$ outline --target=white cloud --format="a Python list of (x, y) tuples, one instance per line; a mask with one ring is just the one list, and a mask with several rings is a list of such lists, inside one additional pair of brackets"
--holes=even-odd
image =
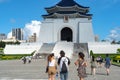
[[(29, 36), (33, 35), (33, 33), (36, 33), (37, 39), (39, 37), (39, 33), (41, 25), (41, 22), (36, 20), (33, 20), (29, 23), (25, 24), (25, 27), (23, 28), (24, 34), (24, 39), (28, 39)], [(8, 33), (7, 38), (12, 38), (12, 31)]]
[(111, 30), (110, 33), (109, 37), (113, 38), (114, 39), (118, 37), (118, 34), (116, 30)]
[(26, 40), (29, 36), (33, 35), (33, 33), (36, 33), (37, 35), (37, 39), (39, 37), (39, 33), (41, 24), (41, 22), (36, 20), (34, 20), (29, 23), (25, 24), (25, 26), (23, 30), (24, 30), (24, 35)]
[(114, 29), (110, 31), (110, 33), (106, 39), (110, 41), (114, 40), (119, 41), (120, 41), (120, 27), (118, 27), (114, 28)]
[(12, 31), (8, 33), (7, 38), (12, 38)]

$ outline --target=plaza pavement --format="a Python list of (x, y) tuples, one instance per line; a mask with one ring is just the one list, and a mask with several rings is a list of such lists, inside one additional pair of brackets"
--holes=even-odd
[[(36, 59), (32, 60), (32, 63), (23, 64), (21, 60), (12, 60), (0, 61), (0, 80), (47, 80), (48, 75), (45, 73), (45, 69), (46, 61), (45, 59)], [(120, 80), (120, 67), (114, 66), (112, 65), (110, 69), (110, 74), (108, 77), (106, 74), (104, 66), (101, 68), (97, 68), (96, 73), (96, 75), (95, 76), (91, 75), (90, 74), (90, 66), (88, 63), (87, 72), (88, 76), (84, 79), (87, 80)], [(67, 80), (79, 80), (79, 78), (77, 76), (77, 70), (76, 72), (77, 67), (75, 67), (74, 62), (76, 59), (77, 58), (73, 58), (71, 61), (69, 76), (69, 79)], [(88, 62), (89, 64), (89, 59)], [(60, 79), (55, 79), (58, 80)]]

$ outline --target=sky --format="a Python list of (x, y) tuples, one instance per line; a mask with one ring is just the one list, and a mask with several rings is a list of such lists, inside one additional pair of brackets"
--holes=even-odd
[[(40, 31), (38, 31), (40, 27), (37, 26), (41, 26), (41, 21), (42, 23), (43, 19), (41, 15), (47, 14), (47, 13), (44, 8), (53, 6), (59, 2), (61, 0), (0, 0), (0, 33), (4, 33), (9, 36), (11, 33), (11, 29), (14, 28), (22, 28), (30, 34), (32, 34), (34, 32), (38, 33)], [(90, 7), (90, 14), (93, 14), (92, 20), (93, 26), (93, 30), (94, 34), (99, 36), (100, 40), (110, 40), (114, 39), (116, 40), (120, 40), (120, 4), (120, 0), (73, 0), (75, 1), (81, 5), (83, 6)]]

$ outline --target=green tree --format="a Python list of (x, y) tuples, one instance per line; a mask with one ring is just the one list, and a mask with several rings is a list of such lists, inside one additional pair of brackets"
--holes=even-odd
[(20, 42), (18, 41), (14, 42), (6, 42), (6, 44), (20, 44)]
[(112, 44), (116, 44), (116, 41), (114, 40), (110, 43)]
[(13, 44), (21, 44), (19, 43), (21, 42), (17, 41)]
[(120, 47), (118, 50), (117, 48), (117, 53), (120, 53)]
[(5, 48), (6, 43), (2, 41), (0, 41), (0, 48)]
[(93, 51), (91, 49), (90, 54), (90, 56), (93, 56)]
[(106, 40), (101, 40), (102, 42), (106, 42)]
[(120, 41), (118, 41), (117, 44), (120, 44)]

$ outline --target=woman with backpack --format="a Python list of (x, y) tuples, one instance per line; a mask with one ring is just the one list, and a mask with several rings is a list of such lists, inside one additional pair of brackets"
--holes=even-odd
[(75, 65), (78, 66), (77, 72), (78, 70), (78, 76), (80, 79), (81, 80), (85, 80), (83, 79), (87, 76), (86, 73), (86, 69), (87, 63), (84, 59), (84, 55), (81, 51), (78, 55), (78, 59), (76, 60)]
[(60, 80), (68, 80), (68, 67), (70, 64), (70, 59), (69, 58), (65, 56), (65, 52), (64, 51), (60, 51), (60, 58), (58, 60), (58, 64), (60, 67)]

